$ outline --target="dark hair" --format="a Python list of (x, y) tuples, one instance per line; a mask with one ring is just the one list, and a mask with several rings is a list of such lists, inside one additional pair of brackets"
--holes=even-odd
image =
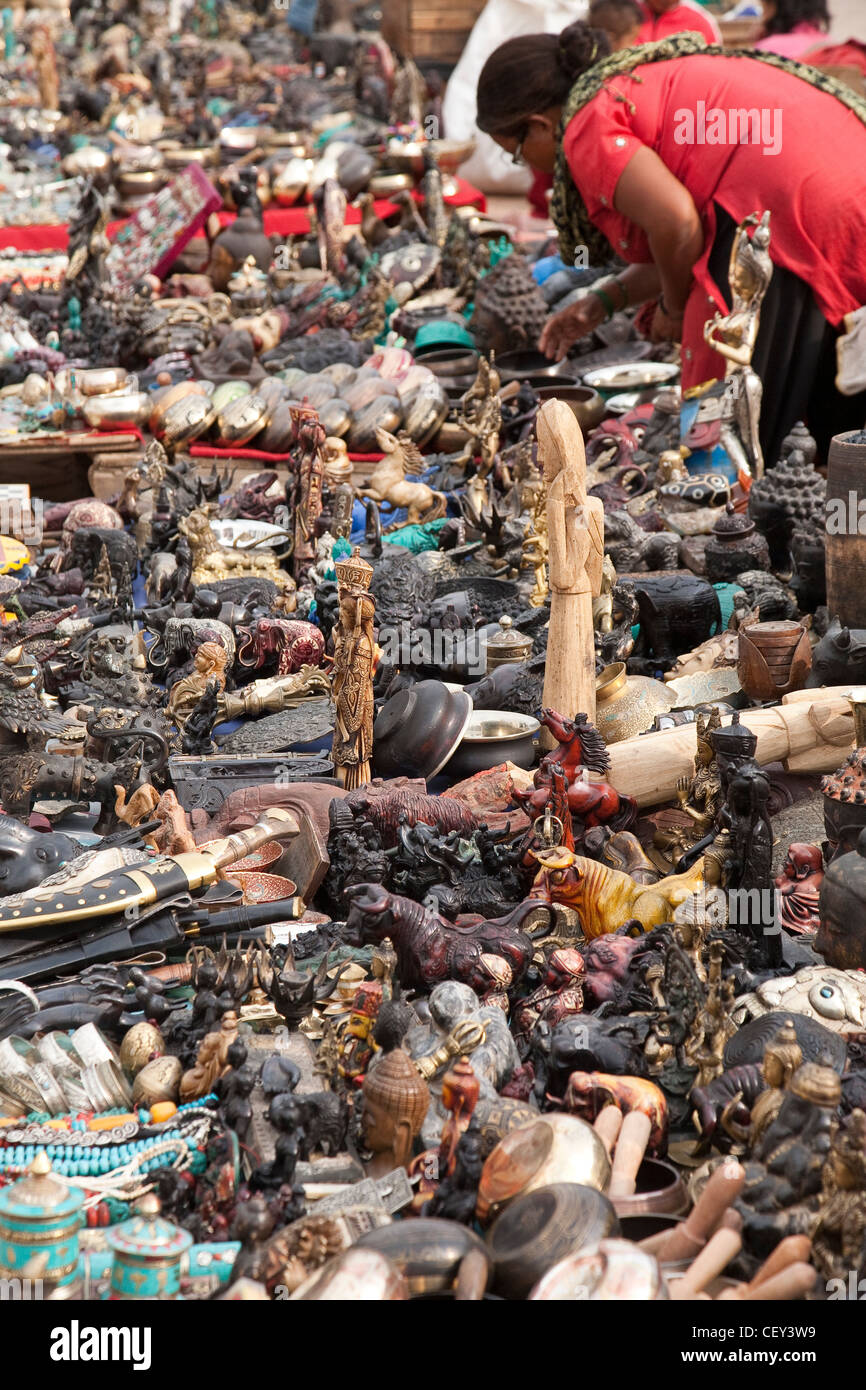
[(765, 32), (766, 36), (789, 33), (801, 22), (810, 22), (824, 28), (829, 27), (830, 17), (826, 0), (776, 0), (776, 12), (766, 23)]
[(591, 25), (617, 37), (621, 38), (636, 26), (643, 22), (644, 16), (636, 0), (592, 0), (588, 13), (588, 20)]
[(505, 42), (488, 57), (479, 78), (477, 92), (477, 124), (480, 130), (492, 135), (511, 135), (520, 131), (531, 116), (563, 104), (577, 78), (593, 64), (610, 53), (610, 41), (604, 32), (578, 20), (558, 34), (534, 34), (515, 37)]

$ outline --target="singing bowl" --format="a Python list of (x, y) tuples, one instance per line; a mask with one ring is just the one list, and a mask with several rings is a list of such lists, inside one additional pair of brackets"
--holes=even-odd
[(644, 1158), (638, 1170), (634, 1194), (613, 1199), (613, 1203), (619, 1218), (652, 1214), (681, 1215), (688, 1211), (689, 1203), (688, 1192), (678, 1170), (669, 1162), (656, 1158)]
[(432, 371), (436, 376), (450, 378), (463, 375), (470, 375), (474, 381), (480, 354), (475, 350), (461, 346), (444, 346), (438, 341), (429, 347), (422, 345), (416, 347), (414, 351), (415, 361)]
[(678, 377), (680, 368), (675, 364), (649, 361), (618, 364), (596, 368), (585, 373), (582, 379), (584, 384), (603, 392), (619, 392), (653, 386), (657, 388), (670, 382)]
[(408, 1285), (410, 1296), (416, 1297), (444, 1292), (452, 1289), (460, 1271), (460, 1266), (467, 1255), (474, 1254), (481, 1256), (489, 1272), (491, 1264), (490, 1254), (484, 1243), (473, 1231), (454, 1221), (421, 1217), (410, 1221), (399, 1221), (367, 1231), (355, 1244), (354, 1249), (374, 1250), (387, 1257), (402, 1274)]
[[(519, 377), (520, 383), (529, 386), (536, 394), (548, 390), (546, 399), (559, 398), (562, 390), (577, 388), (580, 384), (578, 377), (561, 375), (555, 378), (553, 385), (551, 376), (544, 372), (531, 372)], [(519, 379), (511, 376), (510, 381), (515, 381)]]
[(297, 890), (296, 884), (288, 878), (256, 869), (238, 869), (233, 864), (226, 872), (227, 880), (242, 889), (245, 903), (250, 904), (274, 902), (293, 897)]
[(476, 148), (474, 138), (461, 141), (444, 139), (437, 139), (430, 142), (390, 140), (387, 147), (387, 157), (389, 164), (401, 171), (421, 178), (425, 172), (424, 152), (428, 147), (434, 155), (438, 165), (443, 174), (455, 174), (460, 165), (470, 158)]
[(86, 400), (82, 407), (82, 415), (86, 423), (93, 429), (105, 431), (128, 429), (146, 424), (149, 418), (152, 404), (150, 395), (144, 391), (127, 395), (111, 395), (92, 397)]
[(167, 171), (163, 169), (152, 169), (150, 170), (128, 170), (119, 174), (116, 179), (116, 186), (120, 194), (124, 197), (138, 197), (151, 195), (162, 188), (166, 181)]
[(267, 127), (247, 126), (226, 126), (221, 129), (219, 136), (220, 147), (234, 156), (242, 155), (251, 152), (257, 145), (270, 139), (271, 132)]
[(100, 368), (91, 368), (75, 372), (75, 381), (78, 388), (84, 396), (94, 396), (116, 391), (125, 386), (128, 379), (127, 370), (121, 367), (104, 367)]
[(533, 387), (540, 403), (553, 399), (562, 400), (571, 410), (578, 422), (584, 435), (595, 429), (605, 415), (605, 404), (601, 395), (591, 387), (578, 385), (555, 384)]
[(166, 168), (173, 170), (181, 170), (191, 163), (195, 163), (202, 166), (211, 167), (217, 163), (218, 157), (217, 149), (213, 146), (188, 147), (178, 146), (163, 149), (163, 157)]
[(630, 1241), (611, 1238), (602, 1240), (592, 1249), (565, 1258), (551, 1268), (538, 1283), (529, 1296), (530, 1301), (663, 1301), (669, 1299), (669, 1292), (656, 1258)]
[(452, 691), (440, 680), (425, 680), (392, 696), (384, 705), (374, 725), (373, 765), (376, 775), (389, 777), (405, 774), (429, 778), (435, 776), (446, 764), (460, 741), (473, 712), (471, 697), (464, 690)]
[(493, 1260), (493, 1291), (508, 1299), (524, 1300), (540, 1278), (557, 1262), (619, 1232), (619, 1222), (613, 1206), (606, 1196), (591, 1187), (570, 1183), (558, 1183), (538, 1189), (514, 1200), (498, 1218), (487, 1233), (486, 1243)]
[(395, 172), (389, 173), (377, 173), (371, 179), (369, 185), (369, 191), (375, 199), (388, 199), (398, 192), (410, 190), (413, 186), (413, 180), (409, 174)]
[(547, 1114), (509, 1133), (495, 1147), (485, 1162), (479, 1185), (476, 1215), (484, 1225), (518, 1197), (556, 1183), (575, 1183), (603, 1191), (610, 1180), (610, 1164), (605, 1148), (595, 1130), (585, 1122), (568, 1114)]
[(496, 359), (496, 368), (503, 383), (512, 380), (524, 380), (528, 377), (550, 378), (569, 377), (577, 385), (576, 379), (572, 375), (573, 367), (566, 358), (561, 362), (552, 361), (540, 352), (531, 350), (522, 350), (504, 353)]
[(535, 740), (540, 728), (539, 721), (531, 716), (507, 711), (477, 709), (473, 711), (461, 740), (448, 762), (448, 775), (459, 779), (498, 766), (507, 761), (526, 769), (532, 767), (535, 759)]

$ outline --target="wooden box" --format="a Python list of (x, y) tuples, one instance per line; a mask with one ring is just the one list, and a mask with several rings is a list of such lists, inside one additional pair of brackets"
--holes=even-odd
[(454, 0), (383, 0), (381, 29), (384, 38), (399, 54), (412, 57), (418, 63), (431, 62), (452, 66), (457, 63), (473, 27), (484, 7), (485, 0), (464, 0), (461, 4)]

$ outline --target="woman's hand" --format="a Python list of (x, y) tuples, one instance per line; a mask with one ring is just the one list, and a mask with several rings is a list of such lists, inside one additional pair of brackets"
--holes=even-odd
[(657, 306), (654, 313), (650, 330), (650, 340), (655, 343), (668, 342), (678, 342), (682, 341), (683, 325), (683, 314), (672, 315), (665, 312), (661, 307)]
[(606, 317), (606, 309), (598, 296), (588, 292), (583, 297), (549, 318), (544, 327), (539, 342), (540, 352), (549, 357), (561, 362), (575, 343), (595, 329)]

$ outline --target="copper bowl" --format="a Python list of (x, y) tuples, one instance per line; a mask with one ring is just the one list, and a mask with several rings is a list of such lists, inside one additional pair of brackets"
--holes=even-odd
[(638, 1171), (634, 1194), (612, 1199), (617, 1215), (621, 1218), (653, 1214), (682, 1215), (689, 1209), (688, 1193), (680, 1173), (673, 1164), (658, 1158), (644, 1158)]
[(226, 879), (242, 889), (245, 903), (251, 904), (280, 901), (294, 896), (297, 890), (297, 885), (288, 878), (256, 869), (238, 869), (233, 864), (226, 873)]

